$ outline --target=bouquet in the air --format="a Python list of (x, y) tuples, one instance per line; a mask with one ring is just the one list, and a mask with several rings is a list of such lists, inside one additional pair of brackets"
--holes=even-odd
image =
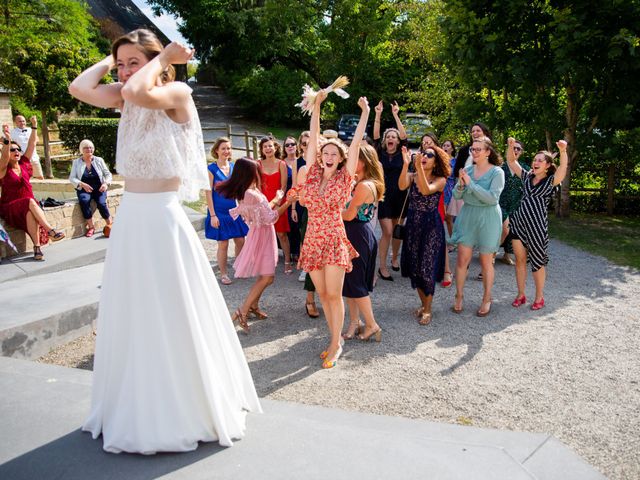
[[(303, 87), (302, 101), (295, 105), (301, 108), (302, 112), (311, 116), (314, 106), (316, 97), (318, 92), (314, 90), (306, 83)], [(349, 98), (349, 95), (343, 88), (349, 84), (349, 79), (345, 76), (340, 76), (328, 87), (324, 90), (328, 93), (334, 92), (343, 99)]]

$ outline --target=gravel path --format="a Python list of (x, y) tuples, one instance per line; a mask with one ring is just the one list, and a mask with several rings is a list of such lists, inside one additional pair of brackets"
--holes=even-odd
[[(551, 433), (612, 479), (640, 479), (640, 415), (639, 357), (640, 341), (639, 307), (640, 273), (552, 241), (550, 269), (546, 292), (547, 307), (538, 312), (509, 306), (515, 294), (514, 268), (497, 263), (494, 307), (489, 317), (481, 319), (473, 315), (481, 297), (481, 283), (472, 279), (480, 269), (476, 261), (471, 265), (463, 315), (450, 313), (454, 289), (437, 289), (434, 301), (434, 320), (429, 327), (419, 327), (410, 313), (419, 303), (407, 280), (395, 275), (395, 282), (379, 282), (372, 297), (376, 316), (384, 331), (381, 343), (348, 342), (336, 369), (322, 370), (317, 355), (325, 347), (326, 331), (323, 319), (309, 319), (304, 313), (304, 293), (296, 275), (284, 276), (281, 263), (275, 285), (267, 290), (261, 306), (271, 314), (269, 320), (253, 322), (251, 336), (240, 336), (260, 396), (331, 407), (492, 428)], [(51, 353), (41, 361), (91, 369), (93, 336), (86, 336)], [(247, 279), (222, 288), (230, 311), (241, 302), (252, 282)], [(215, 255), (215, 242), (203, 240), (211, 260)], [(530, 282), (527, 293), (534, 293)]]

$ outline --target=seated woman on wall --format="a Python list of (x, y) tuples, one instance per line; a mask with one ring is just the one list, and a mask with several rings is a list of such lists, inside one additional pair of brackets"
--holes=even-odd
[(9, 125), (3, 125), (3, 142), (0, 160), (0, 185), (2, 192), (0, 199), (0, 215), (8, 225), (27, 232), (34, 244), (34, 260), (40, 261), (44, 259), (41, 249), (41, 243), (47, 243), (49, 238), (54, 241), (62, 240), (66, 234), (54, 229), (47, 220), (44, 212), (35, 199), (30, 182), (32, 174), (32, 167), (29, 159), (35, 150), (36, 138), (37, 120), (35, 116), (30, 119), (32, 128), (32, 132), (24, 155), (19, 145), (11, 140)]
[(107, 206), (107, 189), (112, 180), (112, 175), (103, 159), (94, 155), (94, 145), (89, 139), (83, 139), (80, 144), (79, 149), (82, 155), (73, 162), (69, 179), (76, 189), (78, 199), (86, 224), (86, 231), (85, 236), (90, 237), (95, 233), (95, 229), (92, 217), (91, 200), (95, 201), (100, 214), (106, 223), (103, 233), (105, 237), (109, 237), (112, 223), (112, 219)]

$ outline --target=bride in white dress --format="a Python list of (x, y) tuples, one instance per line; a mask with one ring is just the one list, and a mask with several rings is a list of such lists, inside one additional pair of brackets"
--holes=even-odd
[[(157, 452), (194, 450), (200, 441), (218, 441), (223, 447), (244, 436), (246, 411), (261, 412), (260, 406), (249, 370), (224, 300), (201, 244), (181, 205), (181, 200), (198, 198), (200, 189), (210, 189), (200, 123), (188, 85), (172, 81), (174, 64), (186, 64), (194, 52), (174, 42), (163, 49), (157, 38), (148, 30), (137, 30), (114, 41), (111, 55), (82, 73), (70, 86), (69, 92), (83, 102), (103, 108), (119, 108), (122, 112), (118, 133), (116, 168), (125, 178), (125, 191), (111, 235), (105, 263), (97, 328), (91, 412), (83, 427), (96, 438), (102, 433), (104, 450), (116, 453), (123, 451), (150, 454)], [(119, 82), (105, 85), (99, 82), (115, 65)]]

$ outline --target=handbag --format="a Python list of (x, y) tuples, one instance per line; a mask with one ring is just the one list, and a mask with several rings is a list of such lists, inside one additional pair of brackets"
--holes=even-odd
[(404, 240), (405, 236), (405, 225), (406, 219), (403, 221), (402, 219), (409, 196), (409, 192), (408, 191), (400, 214), (400, 222), (394, 226), (392, 234), (392, 238), (400, 240)]

